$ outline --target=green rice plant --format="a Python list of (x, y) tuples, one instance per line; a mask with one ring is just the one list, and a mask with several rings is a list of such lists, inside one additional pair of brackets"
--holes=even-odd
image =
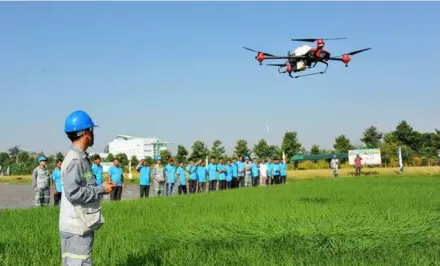
[[(96, 235), (93, 257), (96, 265), (434, 265), (440, 262), (440, 177), (385, 177), (381, 176), (332, 179), (301, 180), (297, 179), (285, 185), (220, 191), (202, 194), (103, 203), (103, 212), (106, 222)], [(0, 211), (0, 265), (61, 265), (58, 229), (58, 208), (49, 208)]]

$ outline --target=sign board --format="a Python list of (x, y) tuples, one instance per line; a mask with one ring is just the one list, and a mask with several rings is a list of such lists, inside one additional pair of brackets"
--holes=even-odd
[(379, 148), (375, 149), (369, 149), (349, 150), (348, 153), (349, 164), (354, 166), (354, 159), (356, 158), (356, 154), (357, 154), (361, 157), (362, 161), (361, 161), (363, 165), (381, 165), (381, 158), (380, 149)]

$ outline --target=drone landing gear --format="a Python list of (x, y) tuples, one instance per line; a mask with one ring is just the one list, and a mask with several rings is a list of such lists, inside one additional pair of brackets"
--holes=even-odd
[[(290, 72), (289, 75), (292, 78), (297, 78), (307, 76), (315, 75), (319, 74), (323, 74), (326, 73), (328, 67), (328, 63), (324, 61), (318, 61), (326, 65), (325, 69), (324, 70), (324, 71), (312, 73), (300, 75), (292, 76)], [(316, 62), (313, 67), (316, 66)]]

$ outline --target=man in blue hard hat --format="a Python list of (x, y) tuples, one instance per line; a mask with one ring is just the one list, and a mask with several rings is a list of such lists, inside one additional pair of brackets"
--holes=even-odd
[(40, 206), (45, 206), (49, 205), (50, 199), (50, 177), (48, 169), (46, 167), (47, 160), (45, 156), (39, 156), (37, 159), (39, 166), (34, 169), (32, 174), (33, 178), (33, 186), (35, 193), (35, 206), (39, 207)]
[(93, 131), (96, 126), (88, 114), (83, 111), (74, 111), (65, 120), (65, 126), (64, 131), (72, 143), (71, 147), (62, 163), (61, 172), (61, 177), (62, 197), (60, 206), (59, 225), (62, 259), (62, 265), (93, 265), (91, 256), (94, 242), (94, 233), (104, 224), (104, 219), (101, 213), (100, 201), (103, 194), (109, 194), (113, 189), (115, 185), (106, 180), (100, 185), (96, 185), (96, 178), (93, 174), (88, 154), (86, 151), (88, 147), (93, 146), (94, 140), (94, 135)]
[(339, 160), (337, 158), (336, 154), (333, 154), (330, 164), (330, 166), (333, 170), (334, 177), (337, 178), (338, 178), (339, 172), (338, 173), (339, 164)]

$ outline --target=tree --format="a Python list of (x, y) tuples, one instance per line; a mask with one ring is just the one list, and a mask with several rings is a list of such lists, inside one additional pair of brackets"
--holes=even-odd
[(363, 133), (363, 138), (361, 138), (361, 141), (365, 144), (367, 148), (377, 148), (380, 146), (382, 137), (383, 137), (383, 133), (379, 132), (377, 128), (374, 126), (370, 126), (370, 127), (366, 129)]
[(320, 147), (319, 149), (319, 145), (313, 145), (311, 149), (310, 154), (316, 154), (314, 155), (319, 154), (321, 153)]
[(200, 141), (196, 141), (192, 146), (191, 160), (192, 159), (195, 161), (199, 160), (203, 160), (208, 156), (209, 152), (208, 148), (205, 146), (204, 142)]
[(291, 157), (299, 152), (302, 146), (299, 142), (296, 131), (287, 131), (284, 135), (282, 143), (281, 148), (285, 153), (287, 158), (291, 158)]
[(106, 158), (105, 161), (108, 162), (113, 162), (114, 158), (114, 155), (111, 153), (109, 153)]
[(56, 157), (56, 159), (64, 160), (64, 155), (60, 152), (58, 152), (55, 157)]
[[(277, 145), (271, 145), (269, 148), (269, 158), (275, 158), (282, 159), (282, 149)], [(289, 157), (286, 152), (286, 158), (289, 159), (291, 158)]]
[(177, 149), (177, 153), (175, 157), (175, 158), (177, 161), (181, 161), (186, 162), (187, 160), (188, 152), (184, 146), (182, 145), (178, 145)]
[(173, 157), (172, 156), (168, 149), (163, 149), (165, 150), (161, 150), (160, 153), (161, 160), (163, 163), (167, 162), (169, 157)]
[(152, 157), (148, 156), (145, 158), (146, 165), (150, 166), (154, 164), (154, 161)]
[(251, 151), (248, 147), (247, 141), (243, 139), (241, 139), (237, 141), (235, 148), (235, 152), (234, 152), (237, 157), (244, 156), (249, 156), (251, 155)]
[(270, 146), (268, 144), (265, 139), (261, 139), (255, 146), (254, 144), (253, 152), (257, 157), (261, 159), (263, 158), (267, 158), (271, 156)]
[(10, 161), (10, 159), (9, 154), (5, 152), (1, 152), (0, 155), (0, 166), (4, 167), (5, 165), (9, 165)]
[(404, 144), (410, 146), (411, 146), (413, 138), (413, 128), (408, 124), (406, 120), (402, 120), (396, 127), (395, 131), (393, 133), (399, 145), (400, 144)]
[(17, 157), (17, 163), (26, 163), (28, 162), (30, 157), (28, 153), (29, 152), (24, 151), (20, 151)]
[(133, 155), (131, 158), (131, 167), (136, 167), (138, 165), (139, 161), (136, 156)]
[(335, 138), (335, 143), (333, 146), (336, 150), (337, 152), (341, 153), (345, 153), (352, 149), (353, 147), (348, 138), (344, 135), (341, 135)]
[(224, 156), (225, 154), (225, 149), (222, 145), (222, 142), (219, 140), (215, 140), (211, 149), (210, 156), (215, 158), (219, 158)]

